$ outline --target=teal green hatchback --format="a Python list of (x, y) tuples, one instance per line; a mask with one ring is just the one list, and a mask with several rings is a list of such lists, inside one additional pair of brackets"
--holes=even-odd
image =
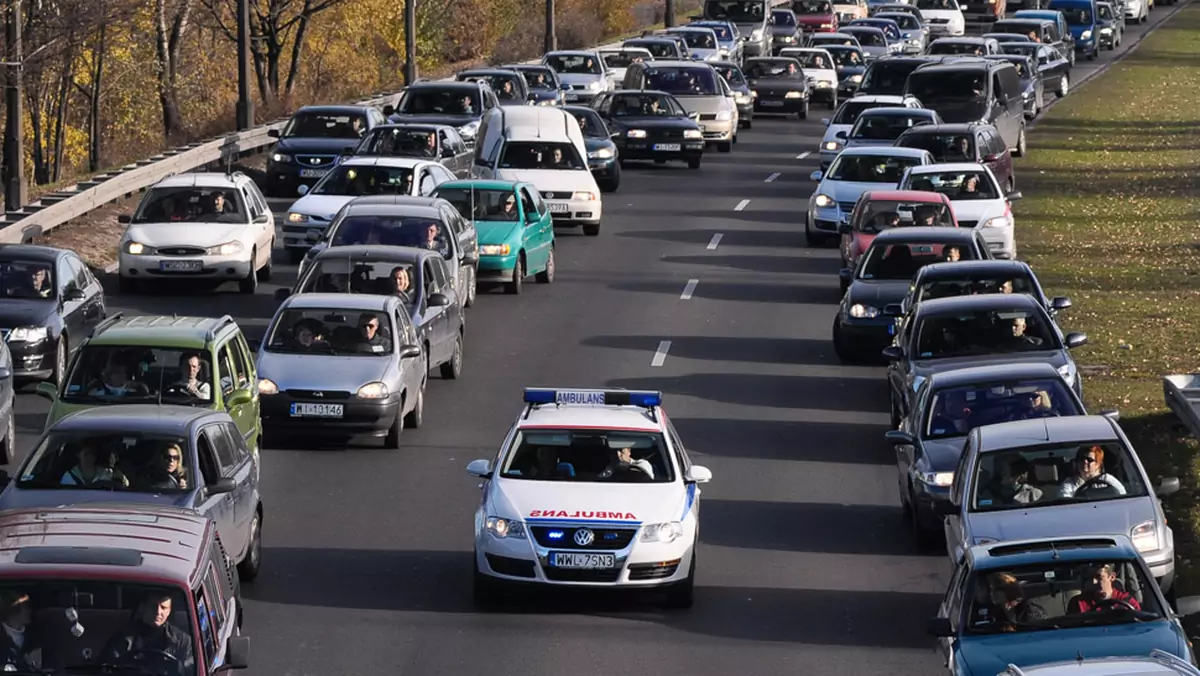
[(531, 183), (490, 180), (460, 180), (440, 184), (433, 195), (448, 201), (456, 207), (462, 215), (473, 220), (478, 234), (479, 256), (477, 279), (478, 284), (503, 284), (507, 293), (519, 295), (527, 275), (535, 275), (538, 283), (552, 283), (555, 271), (553, 222), (549, 208)]

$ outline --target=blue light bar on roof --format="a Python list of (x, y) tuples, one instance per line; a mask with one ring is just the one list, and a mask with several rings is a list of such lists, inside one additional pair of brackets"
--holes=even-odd
[(524, 393), (524, 402), (531, 404), (558, 404), (618, 406), (627, 405), (649, 408), (660, 406), (662, 402), (662, 393), (657, 391), (598, 390), (551, 389), (546, 388), (525, 388)]

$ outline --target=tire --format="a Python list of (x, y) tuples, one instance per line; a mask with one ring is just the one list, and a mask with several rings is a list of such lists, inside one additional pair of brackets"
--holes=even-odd
[(135, 280), (122, 276), (118, 276), (118, 292), (122, 295), (132, 295), (138, 293), (138, 284)]
[(807, 247), (812, 248), (819, 246), (823, 243), (824, 238), (820, 235), (812, 231), (809, 226), (807, 217), (806, 216), (805, 231), (805, 242)]
[(287, 255), (287, 259), (291, 264), (296, 265), (300, 264), (308, 252), (302, 249), (290, 248), (285, 250)]
[(841, 337), (840, 324), (839, 320), (835, 318), (832, 331), (832, 340), (834, 347), (835, 353), (840, 363), (844, 365), (851, 365), (856, 363), (851, 353), (847, 350)]
[(423, 422), (424, 392), (424, 384), (418, 391), (416, 403), (411, 411), (404, 416), (404, 426), (409, 429), (419, 429)]
[(253, 295), (257, 290), (259, 281), (257, 272), (254, 268), (254, 264), (257, 254), (256, 249), (252, 249), (250, 271), (246, 277), (239, 281), (239, 290), (242, 294)]
[(237, 566), (240, 579), (246, 581), (253, 581), (258, 575), (261, 565), (261, 545), (262, 511), (258, 507), (252, 521), (251, 528), (250, 543), (245, 557)]
[(477, 277), (476, 270), (472, 267), (468, 267), (468, 273), (469, 279), (467, 283), (467, 290), (466, 299), (464, 303), (464, 307), (472, 307), (475, 303), (477, 296)]
[(839, 103), (837, 95), (836, 96), (836, 92), (831, 98), (827, 105), (828, 109), (832, 111), (837, 109)]
[(69, 353), (69, 346), (67, 334), (62, 334), (56, 347), (55, 354), (55, 366), (52, 374), (49, 380), (61, 392), (63, 385), (67, 363), (67, 356)]
[(1066, 97), (1070, 90), (1070, 82), (1069, 77), (1065, 74), (1063, 74), (1060, 79), (1058, 90), (1056, 92), (1057, 97), (1062, 98)]
[(732, 152), (732, 140), (727, 142), (721, 142), (717, 144), (718, 151), (721, 153), (728, 153)]
[(687, 164), (688, 168), (694, 170), (698, 170), (701, 164), (701, 160), (698, 158), (694, 159), (688, 159)]
[(523, 288), (523, 284), (525, 273), (525, 260), (524, 253), (520, 252), (516, 263), (513, 269), (511, 280), (505, 284), (505, 292), (510, 295), (519, 295)]
[(495, 606), (501, 599), (500, 590), (497, 583), (481, 573), (478, 569), (477, 562), (473, 566), (472, 592), (473, 602), (474, 605), (481, 608), (487, 608)]
[(909, 503), (911, 511), (910, 527), (917, 549), (923, 552), (929, 551), (933, 547), (934, 541), (933, 535), (922, 527), (920, 521), (918, 514), (915, 497), (910, 486), (909, 493)]
[[(257, 272), (258, 281), (266, 283), (271, 281), (273, 273), (273, 264), (272, 255), (269, 254), (266, 262), (262, 268)], [(273, 252), (274, 248), (274, 240), (271, 240), (269, 252)]]
[(1024, 125), (1022, 125), (1019, 135), (1016, 148), (1012, 154), (1016, 157), (1025, 157), (1027, 152), (1026, 141), (1026, 131)]
[(809, 102), (806, 100), (802, 109), (797, 115), (800, 120), (807, 120), (809, 115)]
[(456, 334), (454, 349), (450, 360), (440, 365), (440, 373), (443, 379), (453, 380), (459, 378), (462, 372), (463, 350), (463, 335), (461, 331)]
[(541, 272), (537, 273), (536, 278), (537, 283), (542, 284), (550, 284), (554, 282), (555, 268), (555, 254), (554, 247), (551, 246), (545, 269)]
[[(391, 450), (399, 450), (402, 448), (401, 441), (402, 434), (404, 427), (404, 416), (398, 413), (395, 420), (383, 440), (383, 448)], [(401, 403), (401, 411), (403, 406)]]
[(671, 586), (666, 590), (665, 607), (672, 609), (686, 610), (692, 608), (694, 604), (694, 589), (696, 556), (693, 549), (688, 578)]
[(1011, 175), (1010, 176), (1006, 184), (1006, 190), (1009, 194), (1015, 191), (1015, 177)]
[(586, 224), (582, 226), (582, 230), (585, 236), (590, 236), (592, 237), (600, 235), (600, 224)]
[(753, 122), (752, 117), (743, 121), (744, 127), (746, 129), (752, 129), (752, 124)]

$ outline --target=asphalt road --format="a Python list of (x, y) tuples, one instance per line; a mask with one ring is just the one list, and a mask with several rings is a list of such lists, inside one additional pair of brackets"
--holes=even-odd
[[(939, 666), (922, 626), (940, 599), (949, 570), (943, 554), (918, 554), (902, 524), (891, 448), (884, 443), (886, 391), (880, 368), (838, 366), (829, 338), (838, 292), (836, 249), (805, 249), (801, 227), (822, 128), (817, 121), (759, 119), (730, 155), (711, 153), (699, 172), (676, 166), (629, 169), (620, 192), (606, 196), (602, 236), (588, 239), (571, 230), (558, 232), (558, 278), (552, 286), (530, 284), (519, 298), (485, 293), (469, 312), (464, 376), (459, 382), (430, 381), (424, 429), (405, 432), (406, 449), (391, 453), (370, 442), (355, 447), (264, 450), (265, 549), (263, 575), (246, 588), (246, 632), (254, 642), (252, 674), (476, 674), (545, 676), (569, 674), (929, 674)], [(480, 492), (463, 470), (469, 460), (492, 455), (520, 408), (522, 386), (661, 388), (668, 409), (698, 462), (712, 469), (715, 481), (705, 487), (696, 607), (687, 612), (666, 612), (638, 598), (540, 597), (511, 612), (477, 614), (470, 603), (471, 520)], [(231, 286), (215, 295), (110, 297), (112, 308), (134, 313), (233, 314), (251, 335), (260, 335), (275, 306), (270, 293), (294, 280), (294, 268), (277, 264), (275, 281), (248, 298)], [(18, 397), (18, 443), (22, 456), (40, 433), (46, 402), (24, 393)], [(1080, 61), (1074, 81), (1097, 65)]]

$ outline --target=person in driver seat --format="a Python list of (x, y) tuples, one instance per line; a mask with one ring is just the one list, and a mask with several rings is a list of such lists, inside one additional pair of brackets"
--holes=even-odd
[(1141, 607), (1137, 599), (1131, 594), (1114, 586), (1117, 576), (1112, 563), (1093, 566), (1085, 576), (1082, 593), (1068, 601), (1067, 614), (1075, 614), (1100, 611), (1116, 608), (1139, 611)]
[(181, 379), (175, 386), (185, 391), (195, 398), (207, 401), (211, 399), (211, 388), (209, 384), (200, 380), (203, 365), (199, 354), (194, 352), (184, 354), (180, 364)]
[(97, 483), (118, 484), (128, 487), (128, 481), (120, 472), (99, 462), (101, 455), (93, 441), (84, 440), (78, 452), (78, 460), (76, 465), (63, 474), (60, 480), (60, 485), (86, 487)]
[(4, 593), (0, 598), (0, 623), (3, 630), (0, 634), (0, 670), (7, 672), (26, 672), (41, 673), (43, 661), (43, 635), (33, 621), (33, 610), (30, 596), (23, 591), (13, 590)]
[(1059, 414), (1054, 406), (1049, 393), (1044, 390), (1038, 390), (1027, 395), (1025, 400), (1026, 404), (1026, 408), (1016, 419), (1020, 420), (1025, 419), (1032, 419), (1056, 416)]
[(616, 457), (601, 474), (600, 478), (607, 478), (633, 472), (639, 472), (652, 480), (654, 476), (654, 469), (650, 462), (644, 458), (634, 459), (632, 455), (632, 447), (624, 447), (616, 451)]
[(1060, 496), (1064, 498), (1074, 497), (1083, 487), (1110, 488), (1120, 495), (1126, 495), (1126, 489), (1117, 479), (1104, 470), (1105, 451), (1100, 445), (1095, 445), (1087, 447), (1080, 448), (1075, 457), (1073, 474), (1065, 479), (1058, 487)]
[(975, 426), (971, 424), (972, 411), (968, 404), (965, 391), (955, 389), (947, 391), (942, 397), (943, 398), (941, 411), (933, 416), (930, 425), (930, 430), (935, 434), (947, 434), (952, 430), (959, 434), (965, 435)]
[(100, 662), (121, 664), (134, 660), (152, 660), (155, 653), (162, 653), (162, 664), (174, 666), (168, 673), (187, 674), (194, 672), (194, 656), (192, 642), (188, 634), (169, 622), (173, 607), (171, 595), (164, 592), (152, 592), (143, 600), (125, 627), (117, 632), (105, 647), (99, 658)]

